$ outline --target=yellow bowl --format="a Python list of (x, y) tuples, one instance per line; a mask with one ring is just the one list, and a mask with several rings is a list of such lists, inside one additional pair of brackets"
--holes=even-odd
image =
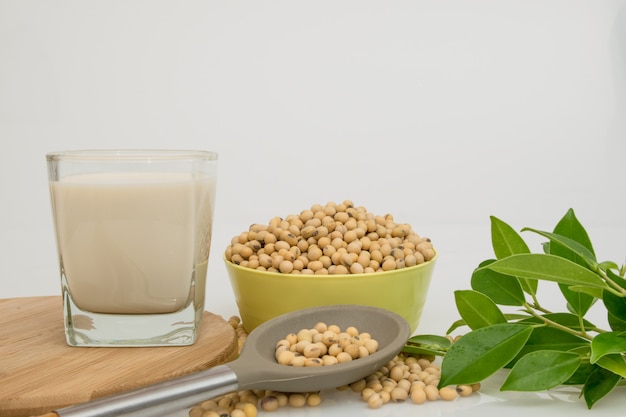
[(291, 311), (311, 307), (335, 304), (357, 304), (384, 308), (394, 312), (405, 318), (414, 333), (419, 324), (437, 257), (436, 253), (430, 261), (414, 266), (391, 271), (361, 274), (325, 275), (297, 275), (262, 271), (240, 266), (224, 259), (238, 308), (245, 330), (249, 332), (269, 319)]

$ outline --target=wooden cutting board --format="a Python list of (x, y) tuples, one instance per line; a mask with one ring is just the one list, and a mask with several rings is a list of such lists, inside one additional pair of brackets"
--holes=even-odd
[(126, 391), (212, 367), (234, 359), (237, 354), (237, 337), (231, 325), (221, 317), (208, 312), (204, 313), (199, 336), (194, 345), (175, 347), (101, 347), (70, 347), (65, 342), (61, 297), (27, 297), (0, 300), (0, 417), (18, 417), (38, 415), (63, 407), (119, 392)]

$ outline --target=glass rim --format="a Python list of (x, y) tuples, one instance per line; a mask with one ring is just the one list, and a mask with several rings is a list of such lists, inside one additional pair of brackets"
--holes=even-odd
[(49, 152), (45, 154), (48, 161), (69, 160), (109, 160), (113, 161), (126, 160), (183, 160), (194, 159), (217, 160), (218, 156), (217, 152), (202, 150), (164, 149), (86, 149), (82, 150), (70, 150)]

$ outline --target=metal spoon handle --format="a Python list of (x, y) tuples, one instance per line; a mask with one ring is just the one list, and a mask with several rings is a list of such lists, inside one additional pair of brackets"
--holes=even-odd
[(101, 398), (96, 400), (60, 409), (55, 411), (59, 417), (155, 417), (184, 409), (200, 402), (238, 389), (239, 385), (236, 374), (226, 365), (219, 365), (212, 368), (124, 393)]

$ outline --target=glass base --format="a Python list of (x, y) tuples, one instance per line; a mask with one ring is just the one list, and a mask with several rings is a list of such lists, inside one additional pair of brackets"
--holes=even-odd
[(176, 346), (190, 345), (195, 343), (200, 322), (203, 308), (196, 309), (193, 302), (183, 309), (174, 313), (154, 314), (106, 314), (96, 313), (80, 310), (72, 300), (68, 291), (63, 294), (64, 312), (64, 320), (66, 339), (69, 346), (112, 347)]

